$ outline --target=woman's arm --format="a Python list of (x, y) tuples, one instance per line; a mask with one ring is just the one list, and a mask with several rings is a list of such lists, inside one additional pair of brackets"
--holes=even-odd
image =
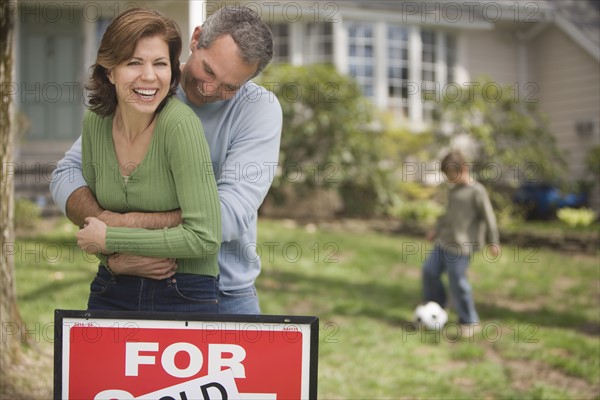
[[(123, 253), (157, 257), (195, 258), (217, 254), (220, 245), (221, 231), (220, 206), (207, 144), (199, 121), (195, 115), (189, 114), (184, 118), (178, 120), (167, 135), (165, 154), (174, 179), (183, 223), (176, 227), (157, 230), (115, 227), (98, 227), (96, 219), (90, 219), (87, 226), (78, 233), (78, 240), (82, 248), (88, 248), (110, 253)], [(105, 233), (104, 241), (100, 234), (103, 228)]]

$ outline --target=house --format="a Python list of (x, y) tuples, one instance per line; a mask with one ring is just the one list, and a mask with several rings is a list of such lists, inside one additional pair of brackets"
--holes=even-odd
[[(537, 104), (541, 112), (549, 116), (549, 127), (566, 159), (570, 178), (574, 181), (594, 179), (584, 163), (590, 149), (600, 144), (600, 6), (598, 1), (495, 1), (479, 0), (474, 2), (464, 1), (351, 1), (308, 3), (284, 2), (280, 11), (274, 7), (270, 12), (278, 53), (276, 60), (299, 65), (315, 62), (332, 62), (339, 70), (355, 77), (366, 95), (377, 105), (394, 113), (398, 121), (418, 131), (431, 120), (432, 109), (446, 92), (466, 96), (473, 90), (487, 90), (474, 81), (480, 77), (487, 77), (498, 87), (508, 85), (516, 97)], [(596, 210), (600, 209), (600, 187), (596, 185), (591, 194), (590, 203)]]
[[(473, 84), (476, 77), (485, 76), (500, 85), (509, 85), (517, 96), (538, 104), (541, 111), (549, 116), (550, 128), (567, 158), (569, 173), (573, 180), (592, 178), (584, 162), (590, 148), (600, 145), (600, 12), (598, 2), (585, 0), (535, 1), (500, 0), (450, 1), (446, 0), (428, 1), (353, 1), (159, 1), (115, 1), (43, 2), (21, 1), (17, 12), (18, 68), (13, 89), (18, 108), (30, 121), (30, 128), (21, 147), (20, 170), (37, 170), (38, 180), (49, 179), (47, 172), (78, 135), (82, 112), (83, 84), (100, 36), (109, 21), (121, 10), (134, 6), (145, 6), (156, 9), (176, 19), (185, 37), (208, 14), (226, 4), (244, 4), (257, 10), (272, 27), (276, 45), (275, 62), (287, 62), (298, 65), (320, 62), (333, 63), (339, 70), (356, 78), (364, 93), (379, 107), (393, 113), (399, 122), (417, 131), (427, 126), (437, 97), (449, 88), (460, 88), (467, 96), (470, 90), (482, 90)], [(595, 210), (600, 209), (600, 189), (597, 184), (591, 197)]]

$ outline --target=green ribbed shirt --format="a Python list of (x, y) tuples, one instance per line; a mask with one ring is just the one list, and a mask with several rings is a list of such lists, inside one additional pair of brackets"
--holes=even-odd
[(118, 213), (135, 212), (159, 212), (181, 209), (183, 223), (176, 227), (156, 230), (108, 227), (106, 234), (106, 245), (108, 253), (122, 253), (165, 258), (177, 258), (178, 272), (218, 276), (218, 253), (221, 240), (221, 224), (220, 205), (208, 147), (200, 120), (187, 105), (172, 97), (158, 115), (148, 150), (142, 162), (133, 170), (126, 182), (121, 175), (112, 138), (113, 116), (103, 117), (89, 111), (84, 116), (82, 143), (82, 165), (85, 180), (102, 208)]

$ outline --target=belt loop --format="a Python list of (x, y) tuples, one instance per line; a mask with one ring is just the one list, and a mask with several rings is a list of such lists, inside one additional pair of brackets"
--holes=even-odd
[[(108, 265), (106, 265), (102, 264), (110, 274), (111, 276), (111, 281), (112, 283), (116, 283), (116, 278), (117, 276)], [(105, 263), (108, 264), (108, 263), (109, 262)]]

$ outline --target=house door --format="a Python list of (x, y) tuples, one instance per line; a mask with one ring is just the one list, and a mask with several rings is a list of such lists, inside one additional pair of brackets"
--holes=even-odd
[(50, 20), (46, 15), (38, 13), (39, 8), (21, 12), (23, 17), (20, 22), (19, 96), (17, 100), (21, 110), (29, 120), (30, 128), (26, 140), (72, 140), (80, 135), (83, 110), (83, 85), (81, 77), (82, 65), (83, 32), (81, 20), (70, 14), (64, 13), (65, 17), (58, 20)]

